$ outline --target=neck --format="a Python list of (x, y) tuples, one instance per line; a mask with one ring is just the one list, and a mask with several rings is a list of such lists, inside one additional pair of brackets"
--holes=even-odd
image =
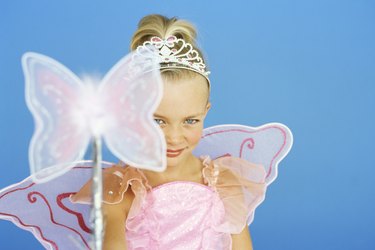
[(193, 155), (186, 157), (188, 158), (179, 165), (167, 166), (166, 170), (161, 173), (147, 170), (143, 170), (143, 171), (152, 187), (162, 184), (174, 181), (192, 181), (202, 183), (202, 175), (201, 173), (202, 169), (202, 165), (201, 161), (197, 158)]
[(167, 166), (166, 170), (160, 174), (166, 179), (171, 180), (181, 179), (183, 177), (188, 177), (193, 175), (197, 173), (198, 168), (200, 169), (201, 164), (200, 160), (193, 155), (192, 154), (188, 156), (186, 160), (177, 165), (169, 166)]

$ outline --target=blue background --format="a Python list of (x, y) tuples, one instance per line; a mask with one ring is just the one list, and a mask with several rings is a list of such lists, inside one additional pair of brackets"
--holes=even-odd
[[(75, 74), (90, 73), (105, 73), (119, 59), (128, 52), (129, 42), (140, 18), (147, 14), (157, 13), (184, 18), (195, 23), (199, 31), (199, 41), (208, 58), (211, 74), (213, 107), (206, 121), (207, 126), (225, 123), (236, 123), (256, 126), (269, 122), (278, 121), (288, 125), (294, 133), (295, 142), (291, 152), (280, 165), (279, 177), (269, 188), (265, 202), (257, 209), (255, 219), (250, 227), (255, 249), (375, 249), (375, 187), (374, 183), (375, 165), (373, 161), (374, 150), (375, 104), (375, 1), (355, 0), (313, 0), (309, 1), (247, 0), (216, 1), (210, 0), (172, 1), (162, 0), (106, 1), (80, 0), (57, 1), (37, 0), (29, 1), (9, 0), (0, 2), (0, 149), (1, 167), (0, 188), (22, 180), (29, 174), (27, 153), (29, 141), (33, 132), (33, 121), (24, 101), (24, 80), (19, 59), (25, 51), (34, 51), (48, 55), (67, 65)], [(19, 229), (7, 221), (0, 221), (0, 249), (41, 249), (40, 245), (29, 232)]]

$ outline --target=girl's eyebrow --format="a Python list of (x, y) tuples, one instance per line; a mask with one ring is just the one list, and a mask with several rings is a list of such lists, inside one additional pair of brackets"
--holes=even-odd
[(154, 116), (157, 117), (165, 119), (166, 117), (163, 116), (158, 114), (154, 113)]
[[(185, 118), (190, 118), (200, 116), (204, 114), (205, 113), (199, 113), (191, 115), (190, 115)], [(157, 117), (165, 119), (167, 119), (167, 118), (161, 115), (154, 113), (154, 116)]]
[(185, 118), (190, 118), (200, 116), (204, 114), (202, 113), (197, 113), (199, 114), (190, 115)]

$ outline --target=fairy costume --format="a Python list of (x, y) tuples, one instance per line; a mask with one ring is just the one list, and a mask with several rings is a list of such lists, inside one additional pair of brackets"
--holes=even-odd
[[(276, 178), (278, 162), (288, 153), (291, 146), (292, 138), (289, 130), (281, 124), (269, 124), (258, 128), (235, 125), (224, 125), (206, 129), (200, 143), (194, 154), (210, 156), (202, 159), (204, 166), (202, 173), (207, 186), (191, 182), (173, 182), (150, 188), (141, 170), (131, 167), (104, 164), (103, 178), (104, 202), (115, 203), (121, 201), (124, 192), (130, 187), (135, 197), (126, 222), (128, 249), (231, 249), (231, 234), (239, 233), (253, 218), (255, 209), (264, 198), (266, 186)], [(144, 127), (152, 127), (147, 131), (137, 123), (130, 122), (139, 119), (132, 110), (132, 101), (139, 99), (134, 97), (117, 102), (101, 103), (99, 106), (110, 107), (127, 104), (128, 117), (125, 126), (120, 126), (121, 119), (113, 123), (113, 118), (122, 117), (122, 112), (103, 116), (103, 112), (91, 112), (90, 107), (83, 108), (92, 122), (76, 129), (72, 126), (74, 136), (83, 138), (79, 141), (65, 147), (62, 154), (56, 154), (56, 148), (63, 147), (66, 139), (60, 141), (57, 133), (50, 141), (39, 134), (45, 144), (34, 148), (36, 163), (54, 166), (35, 172), (34, 178), (47, 178), (47, 182), (35, 182), (31, 177), (20, 183), (4, 189), (0, 191), (0, 216), (33, 233), (47, 249), (64, 249), (91, 248), (90, 206), (83, 203), (90, 203), (90, 183), (82, 188), (91, 178), (91, 162), (76, 162), (83, 156), (75, 152), (83, 152), (87, 146), (87, 131), (101, 134), (109, 146), (118, 157), (132, 166), (160, 166), (165, 163), (162, 137), (151, 125), (152, 117), (146, 116), (150, 123), (143, 122)], [(105, 98), (106, 95), (117, 94), (122, 96), (128, 88), (120, 87), (121, 92), (116, 89), (124, 81), (130, 84), (137, 96), (144, 96), (144, 87), (136, 88), (155, 80), (155, 75), (149, 77), (147, 82), (143, 77), (138, 78), (139, 72), (148, 73), (149, 59), (134, 64), (134, 53), (128, 66), (129, 60), (121, 60), (105, 78), (100, 96), (105, 100), (112, 100), (117, 98)], [(74, 85), (76, 79), (55, 63), (50, 61), (44, 62), (35, 56), (32, 61), (35, 83), (41, 83), (48, 90), (52, 82), (64, 90), (61, 83), (68, 79), (70, 84)], [(159, 97), (155, 93), (153, 103), (144, 106), (147, 100), (140, 104), (149, 116)], [(139, 139), (147, 138), (149, 142), (159, 146), (153, 147)], [(157, 41), (164, 46), (172, 41)], [(60, 102), (51, 102), (58, 110)], [(119, 139), (113, 128), (123, 128), (118, 130)], [(136, 77), (120, 75), (134, 73)], [(50, 65), (54, 65), (54, 70), (47, 70)], [(47, 147), (52, 147), (55, 151), (49, 151)], [(46, 94), (40, 90), (39, 95)], [(72, 124), (77, 125), (77, 119)], [(117, 144), (121, 140), (121, 147)], [(71, 96), (76, 94), (72, 91)]]
[[(130, 167), (112, 167), (106, 170), (105, 176), (104, 195), (106, 202), (111, 203), (120, 200), (123, 193), (130, 187), (135, 197), (126, 222), (126, 235), (128, 243), (128, 249), (230, 249), (231, 243), (230, 234), (240, 233), (243, 229), (249, 216), (249, 211), (253, 211), (256, 206), (263, 200), (265, 191), (265, 175), (263, 167), (249, 163), (239, 158), (224, 157), (211, 162), (208, 156), (202, 159), (204, 166), (201, 172), (207, 185), (186, 181), (176, 181), (163, 184), (153, 188), (149, 186), (146, 178), (141, 170)], [(90, 185), (86, 185), (79, 193), (73, 196), (73, 200), (85, 202), (90, 192)], [(252, 181), (239, 176), (241, 171), (249, 171), (253, 172)], [(238, 167), (239, 173), (231, 172), (232, 166)], [(115, 183), (119, 183), (116, 188)]]

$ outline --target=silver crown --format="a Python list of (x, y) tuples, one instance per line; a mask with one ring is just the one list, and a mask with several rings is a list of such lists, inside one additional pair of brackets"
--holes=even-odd
[(160, 69), (171, 68), (181, 68), (191, 70), (198, 73), (202, 75), (209, 81), (208, 76), (210, 72), (206, 70), (206, 66), (203, 61), (197, 50), (195, 50), (191, 44), (186, 42), (182, 39), (180, 39), (175, 36), (170, 36), (164, 40), (159, 37), (153, 36), (150, 40), (145, 42), (141, 45), (137, 47), (137, 52), (154, 46), (158, 50), (157, 55), (160, 65)]

